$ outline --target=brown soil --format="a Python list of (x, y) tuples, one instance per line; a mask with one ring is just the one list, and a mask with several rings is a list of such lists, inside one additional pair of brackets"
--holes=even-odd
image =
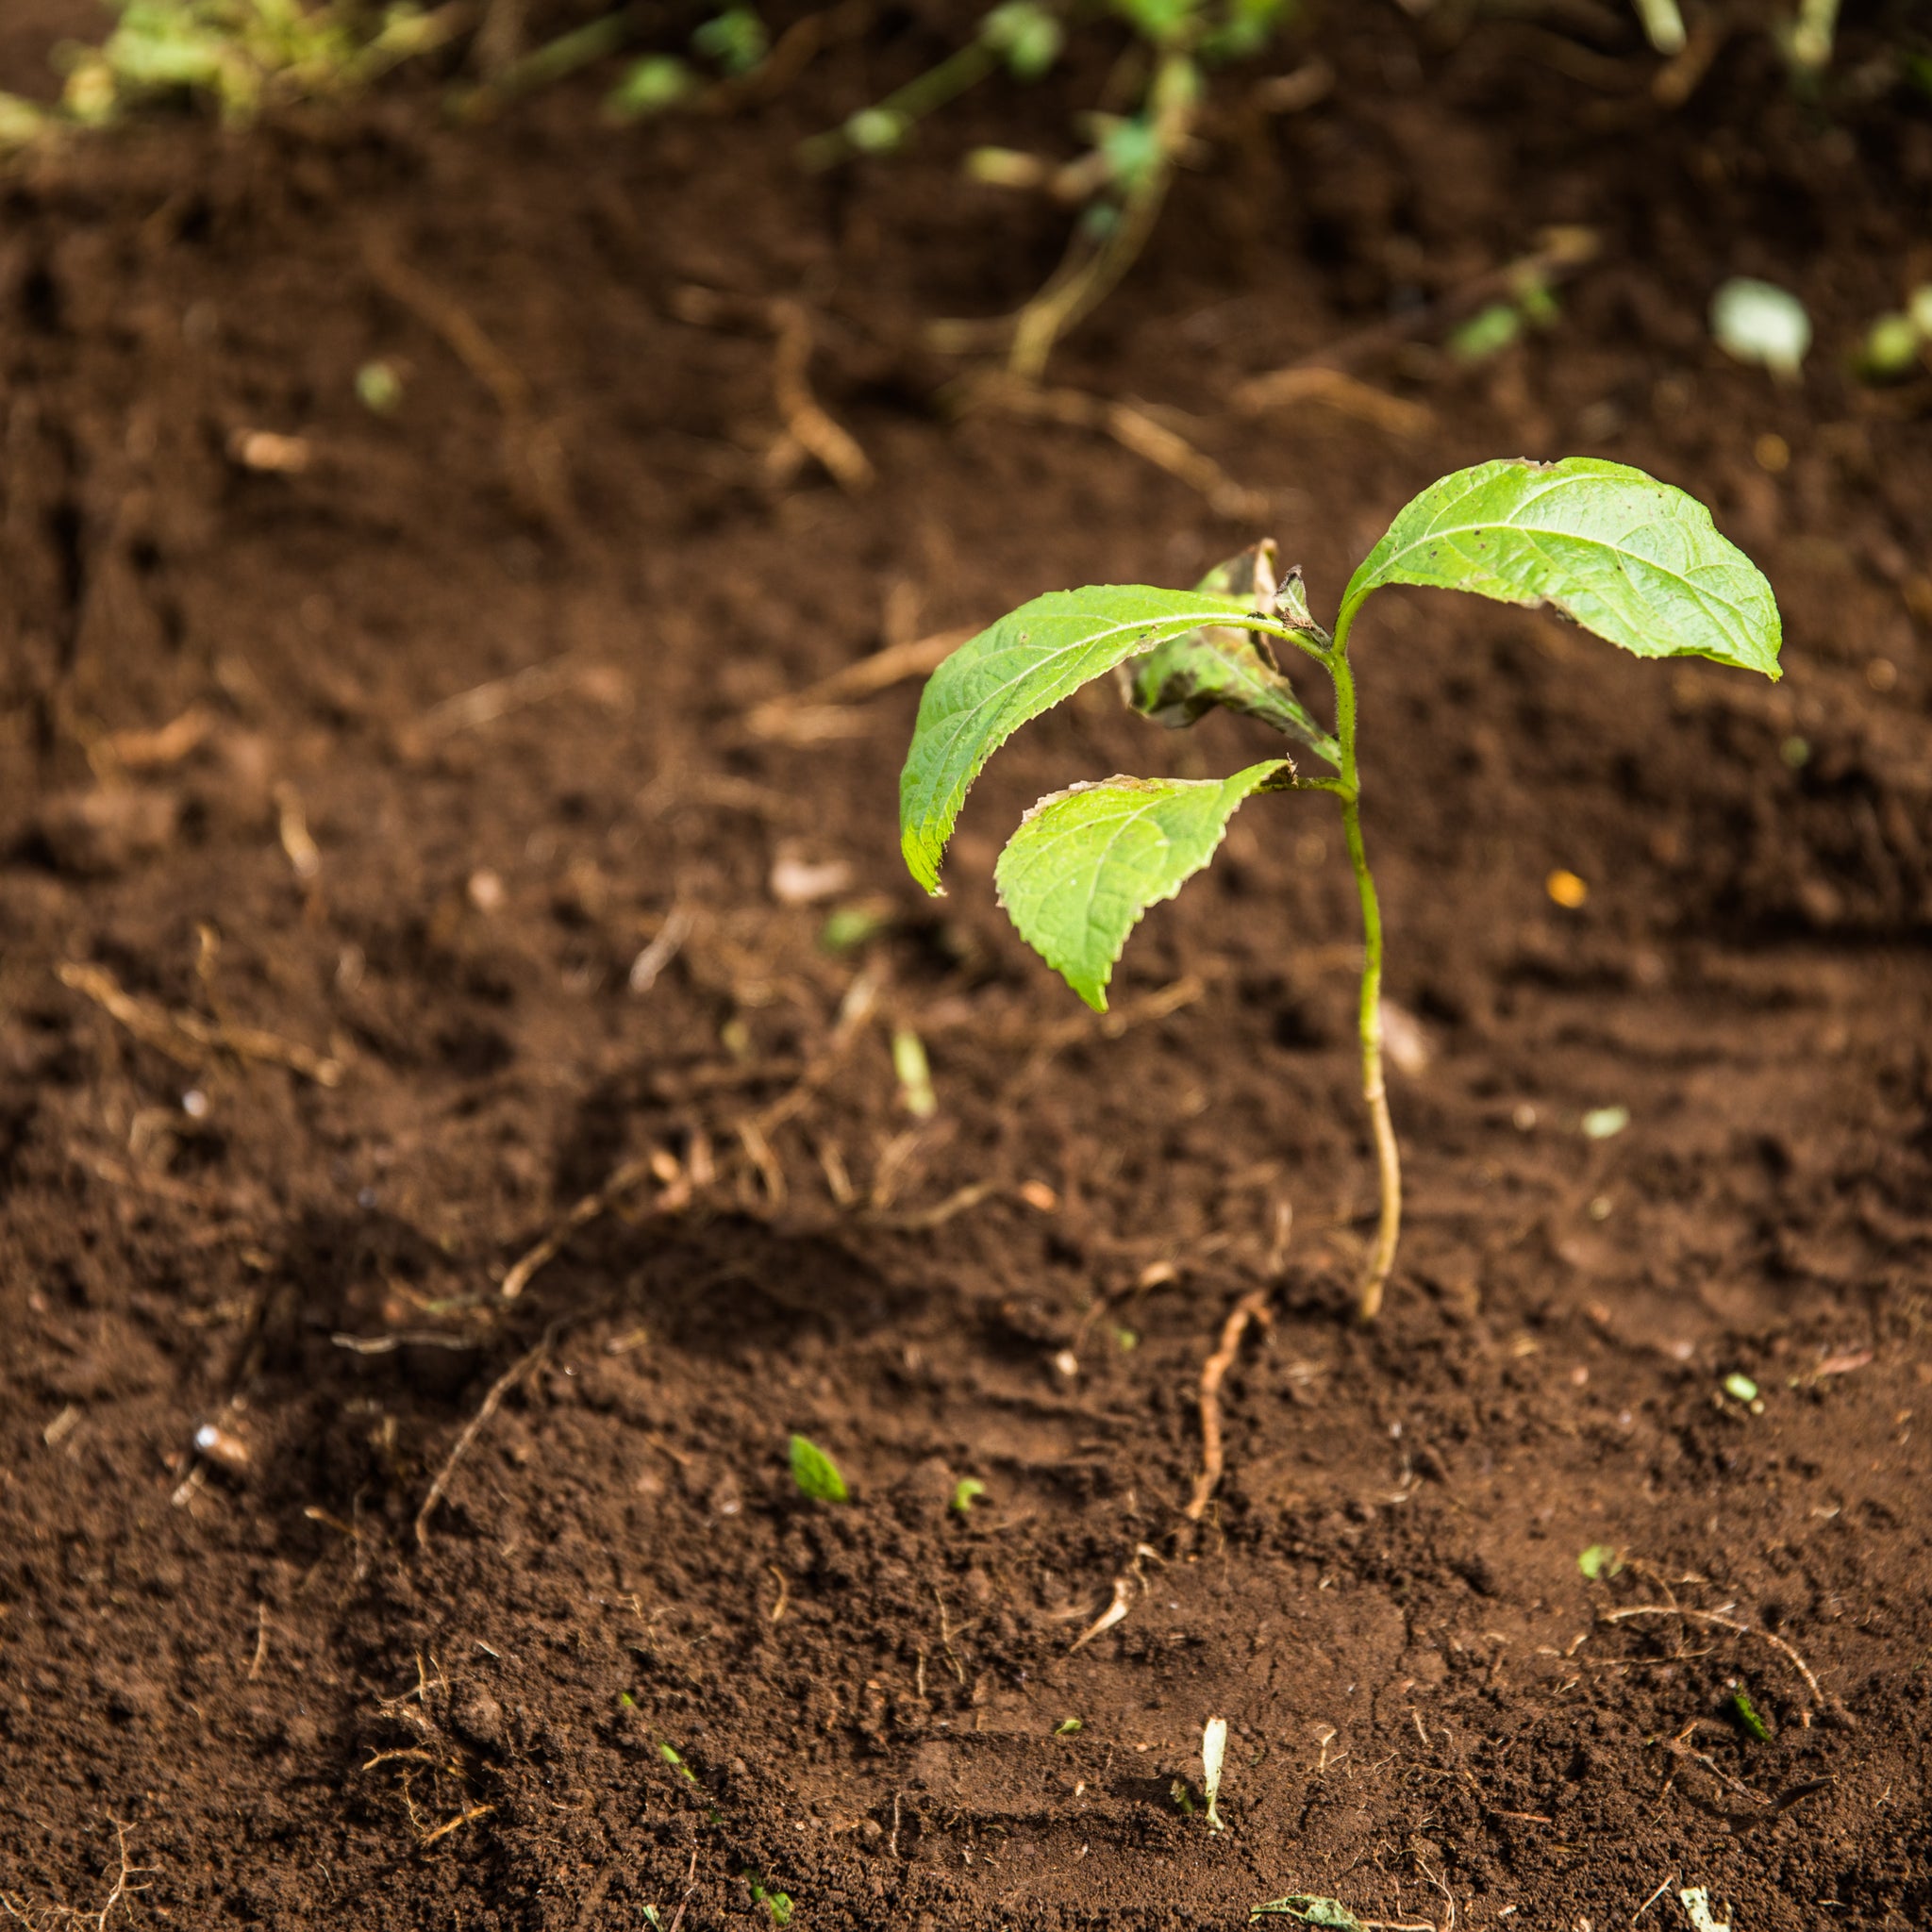
[[(897, 865), (893, 791), (917, 684), (846, 707), (810, 744), (760, 736), (750, 713), (887, 643), (987, 619), (1036, 590), (1111, 577), (1184, 581), (1255, 535), (1129, 451), (1080, 429), (939, 411), (918, 320), (1009, 305), (1051, 267), (1062, 218), (957, 181), (962, 146), (1038, 129), (1041, 96), (974, 100), (905, 160), (806, 181), (791, 144), (931, 56), (924, 29), (875, 27), (741, 116), (614, 135), (568, 90), (466, 134), (411, 97), (229, 135), (179, 124), (25, 162), (0, 216), (5, 439), (0, 1095), (5, 1406), (0, 1491), (0, 1891), (36, 1926), (126, 1891), (106, 1924), (477, 1929), (770, 1923), (761, 1885), (810, 1927), (1239, 1924), (1258, 1900), (1324, 1892), (1379, 1921), (1576, 1928), (1684, 1924), (1674, 1891), (1700, 1883), (1740, 1932), (1932, 1923), (1932, 1519), (1924, 1481), (1932, 1319), (1932, 475), (1924, 384), (1868, 394), (1842, 374), (1846, 345), (1926, 265), (1901, 225), (1932, 185), (1932, 124), (1857, 85), (1874, 48), (1849, 44), (1836, 100), (1797, 102), (1764, 49), (1739, 42), (1682, 113), (1650, 105), (1644, 58), (1498, 22), (1457, 38), (1367, 7), (1320, 31), (1337, 90), (1276, 123), (1230, 108), (1132, 281), (1060, 361), (1059, 380), (1157, 406), (1252, 490), (1322, 603), (1402, 500), (1446, 467), (1490, 455), (1602, 451), (1696, 490), (1772, 575), (1788, 618), (1787, 680), (1637, 662), (1542, 617), (1448, 597), (1389, 597), (1361, 634), (1372, 832), (1392, 929), (1392, 988), (1433, 1056), (1396, 1082), (1411, 1221), (1385, 1322), (1362, 1335), (1344, 1317), (1373, 1202), (1349, 1041), (1356, 924), (1338, 837), (1319, 800), (1251, 806), (1223, 862), (1136, 937), (1103, 1025), (1019, 946), (991, 902), (991, 856), (1027, 801), (1083, 774), (1230, 770), (1261, 741), (1231, 720), (1166, 737), (1091, 691), (1002, 754), (968, 808), (944, 900), (922, 902)], [(1318, 402), (1261, 422), (1231, 409), (1232, 385), (1472, 279), (1569, 221), (1603, 234), (1555, 329), (1473, 371), (1410, 343), (1357, 366), (1431, 414), (1408, 439)], [(770, 297), (811, 317), (815, 391), (877, 466), (870, 493), (776, 462)], [(1701, 315), (1729, 272), (1775, 274), (1810, 301), (1821, 344), (1799, 388), (1723, 362)], [(1194, 1389), (1229, 1307), (1269, 1295), (1224, 1386), (1227, 1474), (1198, 1530), (1181, 1516), (1201, 1456)], [(652, 1149), (658, 1165), (503, 1305), (495, 1284), (572, 1203)], [(1232, 1727), (1219, 1837), (1181, 1804), (1210, 1714)], [(926, 1040), (941, 1107), (924, 1124), (900, 1110), (891, 1027)], [(786, 1471), (792, 1429), (839, 1458), (854, 1500), (808, 1504)], [(891, 927), (856, 956), (818, 943), (828, 904), (875, 901)], [(851, 867), (836, 902), (779, 904), (780, 860)], [(239, 453), (252, 431), (304, 439), (304, 470), (252, 469)], [(403, 373), (402, 408), (372, 415), (353, 379), (376, 356)], [(641, 995), (630, 964), (675, 916), (689, 937)], [(438, 1468), (467, 1443), (420, 1547), (412, 1527)], [(1556, 866), (1590, 882), (1580, 910), (1545, 896)], [(1120, 1584), (1125, 1619), (1076, 1649)]]

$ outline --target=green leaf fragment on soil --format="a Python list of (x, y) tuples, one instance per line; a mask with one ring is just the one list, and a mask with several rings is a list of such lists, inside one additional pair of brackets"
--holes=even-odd
[(978, 1478), (969, 1476), (962, 1478), (956, 1484), (948, 1507), (962, 1518), (968, 1515), (975, 1500), (986, 1493), (986, 1484)]
[(849, 1490), (838, 1467), (826, 1453), (802, 1435), (794, 1434), (790, 1438), (790, 1464), (795, 1486), (801, 1493), (812, 1499), (831, 1503), (842, 1503), (849, 1500)]
[(1623, 1559), (1617, 1549), (1612, 1546), (1599, 1543), (1591, 1545), (1581, 1553), (1577, 1559), (1579, 1571), (1588, 1579), (1592, 1580), (1618, 1575), (1624, 1567)]
[(1247, 797), (1293, 771), (1286, 759), (1274, 759), (1248, 768), (1224, 780), (1142, 779), (1118, 776), (1103, 783), (1079, 785), (1043, 799), (1028, 812), (999, 859), (994, 875), (1001, 902), (1022, 935), (1095, 1010), (1106, 1010), (1106, 988), (1130, 931), (1152, 904), (1173, 897), (1187, 878), (1208, 864), (1233, 813)]
[(1569, 458), (1547, 466), (1516, 459), (1481, 463), (1433, 484), (1406, 507), (1352, 578), (1341, 604), (1344, 624), (1373, 590), (1394, 583), (1466, 591), (1522, 607), (1555, 607), (1585, 627), (1641, 658), (1701, 656), (1777, 678), (1782, 625), (1770, 585), (1748, 558), (1716, 531), (1708, 510), (1693, 498), (1633, 468), (1593, 458)]
[(1773, 1734), (1769, 1725), (1757, 1710), (1743, 1689), (1740, 1688), (1734, 1690), (1728, 1702), (1728, 1707), (1747, 1733), (1757, 1741), (1766, 1742), (1771, 1740)]
[(1330, 1897), (1297, 1894), (1257, 1905), (1250, 1909), (1250, 1922), (1268, 1915), (1286, 1916), (1307, 1924), (1329, 1928), (1334, 1932), (1364, 1932), (1362, 1922), (1340, 1901)]
[(1724, 1392), (1739, 1402), (1748, 1404), (1757, 1400), (1760, 1393), (1758, 1386), (1753, 1379), (1740, 1373), (1733, 1373), (1725, 1377), (1722, 1385)]
[(899, 791), (902, 846), (909, 872), (929, 892), (939, 890), (940, 862), (966, 793), (994, 751), (1022, 725), (1138, 653), (1211, 622), (1238, 620), (1249, 612), (1240, 598), (1140, 586), (1100, 586), (1045, 594), (1023, 606), (954, 651), (927, 680)]

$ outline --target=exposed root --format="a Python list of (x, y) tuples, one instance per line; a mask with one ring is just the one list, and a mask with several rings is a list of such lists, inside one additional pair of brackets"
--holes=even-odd
[(1402, 438), (1412, 439), (1424, 433), (1434, 423), (1434, 412), (1425, 406), (1400, 398), (1337, 369), (1322, 365), (1299, 365), (1265, 374), (1241, 384), (1233, 394), (1236, 407), (1243, 414), (1257, 415), (1312, 401)]
[[(1721, 1614), (1671, 1605), (1638, 1606), (1601, 1614), (1600, 1621), (1611, 1624), (1647, 1616), (1675, 1617), (1685, 1622), (1759, 1640), (1781, 1654), (1804, 1680), (1818, 1712), (1828, 1712), (1848, 1723), (1851, 1717), (1839, 1701), (1826, 1696), (1806, 1661), (1789, 1642), (1769, 1631), (1758, 1629)], [(1813, 1720), (1813, 1709), (1801, 1712), (1800, 1724), (1807, 1728)]]
[(405, 731), (405, 749), (417, 752), (425, 744), (463, 731), (476, 729), (575, 688), (590, 688), (596, 674), (568, 653), (460, 692), (433, 706)]
[(810, 312), (793, 298), (757, 301), (736, 298), (694, 285), (674, 291), (670, 306), (677, 319), (701, 327), (754, 326), (768, 329), (775, 339), (773, 370), (774, 399), (783, 429), (766, 453), (765, 471), (775, 481), (783, 482), (807, 457), (815, 460), (846, 491), (857, 494), (872, 487), (876, 473), (861, 446), (818, 402), (809, 385), (808, 367), (814, 342)]
[(149, 770), (175, 764), (192, 754), (216, 727), (216, 718), (207, 708), (196, 703), (165, 725), (150, 729), (131, 728), (104, 734), (86, 742), (86, 756), (97, 778), (105, 782), (125, 772)]
[(100, 1907), (92, 1910), (59, 1905), (31, 1906), (12, 1892), (0, 1891), (0, 1910), (33, 1932), (52, 1932), (55, 1927), (94, 1926), (97, 1932), (108, 1932), (108, 1919), (118, 1907), (131, 1918), (130, 1897), (149, 1889), (147, 1885), (131, 1883), (137, 1875), (154, 1872), (159, 1868), (135, 1866), (130, 1862), (126, 1843), (126, 1827), (118, 1821), (112, 1821), (117, 1841), (118, 1868), (108, 1895)]
[(422, 1836), (419, 1841), (419, 1848), (425, 1848), (470, 1823), (493, 1813), (496, 1807), (491, 1804), (483, 1803), (472, 1807)]
[(1124, 1619), (1131, 1600), (1132, 1583), (1125, 1575), (1114, 1579), (1112, 1600), (1096, 1619), (1069, 1646), (1068, 1655), (1072, 1655)]
[(537, 1343), (493, 1382), (478, 1408), (461, 1431), (426, 1492), (414, 1521), (414, 1535), (418, 1547), (428, 1548), (428, 1522), (446, 1491), (459, 1463), (491, 1421), (508, 1394), (547, 1357), (561, 1323), (553, 1323)]
[(201, 1067), (212, 1053), (227, 1053), (240, 1059), (277, 1064), (330, 1089), (341, 1083), (344, 1069), (340, 1061), (262, 1029), (210, 1021), (186, 1010), (172, 1010), (125, 991), (114, 975), (99, 966), (65, 961), (58, 967), (61, 983), (88, 997), (138, 1039), (184, 1066)]
[(1270, 1321), (1265, 1291), (1255, 1291), (1240, 1298), (1224, 1322), (1219, 1345), (1204, 1366), (1200, 1379), (1199, 1408), (1203, 1442), (1202, 1466), (1184, 1513), (1189, 1522), (1199, 1523), (1218, 1486), (1224, 1471), (1224, 1455), (1219, 1391), (1224, 1377), (1236, 1359), (1242, 1335), (1251, 1322), (1266, 1326)]
[(773, 378), (774, 398), (789, 439), (812, 458), (847, 491), (859, 494), (875, 481), (874, 468), (856, 440), (823, 408), (810, 390), (808, 374), (812, 346), (812, 329), (808, 312), (795, 300), (775, 300), (768, 311), (776, 336)]
[(1269, 497), (1237, 483), (1212, 458), (1141, 408), (1069, 388), (1045, 388), (1009, 374), (991, 372), (974, 378), (961, 388), (963, 406), (991, 408), (1026, 420), (1052, 422), (1098, 431), (1196, 490), (1217, 514), (1232, 522), (1249, 524), (1265, 521), (1270, 513)]
[[(561, 1219), (508, 1270), (499, 1289), (502, 1300), (513, 1300), (521, 1294), (532, 1277), (562, 1250), (574, 1233), (612, 1209), (622, 1199), (653, 1175), (653, 1155), (625, 1160), (598, 1189), (575, 1202)], [(660, 1211), (670, 1211), (670, 1190), (658, 1204)]]

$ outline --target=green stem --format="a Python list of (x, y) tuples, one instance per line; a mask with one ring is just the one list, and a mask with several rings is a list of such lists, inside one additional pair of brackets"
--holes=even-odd
[(1374, 1247), (1358, 1291), (1357, 1315), (1364, 1324), (1376, 1319), (1396, 1252), (1401, 1218), (1401, 1186), (1399, 1154), (1389, 1108), (1383, 1068), (1380, 1001), (1383, 941), (1378, 897), (1367, 858), (1359, 818), (1359, 777), (1357, 755), (1357, 703), (1355, 682), (1346, 655), (1346, 616), (1339, 627), (1328, 663), (1336, 694), (1337, 734), (1341, 749), (1341, 809), (1349, 856), (1356, 875), (1363, 920), (1364, 958), (1358, 1013), (1363, 1096), (1370, 1119), (1378, 1163), (1379, 1216)]

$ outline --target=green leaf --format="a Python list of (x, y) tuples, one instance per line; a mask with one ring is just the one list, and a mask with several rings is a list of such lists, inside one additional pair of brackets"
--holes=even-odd
[(1620, 1574), (1624, 1566), (1621, 1553), (1613, 1546), (1599, 1543), (1591, 1545), (1579, 1554), (1577, 1560), (1579, 1570), (1585, 1578), (1592, 1581)]
[(1774, 1734), (1762, 1717), (1756, 1709), (1746, 1691), (1740, 1687), (1734, 1690), (1728, 1702), (1730, 1708), (1747, 1733), (1757, 1741), (1766, 1742), (1771, 1740)]
[(1341, 624), (1346, 625), (1369, 592), (1391, 582), (1461, 590), (1523, 606), (1553, 605), (1585, 627), (1641, 657), (1702, 656), (1777, 678), (1781, 624), (1770, 585), (1746, 557), (1715, 530), (1708, 511), (1694, 499), (1635, 469), (1592, 458), (1571, 458), (1550, 465), (1503, 459), (1463, 470), (1429, 487), (1407, 506), (1355, 574), (1343, 597)]
[[(1312, 748), (1329, 763), (1340, 766), (1340, 747), (1299, 702), (1292, 684), (1281, 672), (1268, 639), (1260, 633), (1226, 625), (1209, 625), (1169, 639), (1118, 667), (1124, 697), (1129, 708), (1173, 729), (1190, 725), (1214, 708), (1227, 708), (1257, 718)], [(1263, 541), (1216, 567), (1194, 587), (1199, 593), (1233, 596), (1304, 631), (1311, 643), (1324, 649), (1329, 640), (1306, 616), (1298, 570), (1290, 573), (1288, 583), (1277, 592), (1273, 541)]]
[(963, 1518), (968, 1516), (975, 1500), (986, 1493), (986, 1484), (978, 1478), (968, 1476), (959, 1479), (955, 1486), (949, 1504), (950, 1508)]
[(967, 791), (994, 751), (1019, 727), (1133, 655), (1210, 621), (1241, 618), (1248, 610), (1240, 598), (1140, 586), (1097, 586), (1037, 597), (959, 647), (937, 669), (925, 687), (901, 781), (901, 844), (910, 873), (929, 891), (938, 891), (941, 858)]
[(1292, 1918), (1304, 1924), (1321, 1927), (1333, 1928), (1333, 1932), (1364, 1932), (1362, 1922), (1337, 1899), (1314, 1895), (1291, 1895), (1287, 1897), (1263, 1903), (1250, 1908), (1250, 1922), (1267, 1915), (1280, 1915)]
[(1209, 863), (1233, 813), (1247, 797), (1292, 773), (1291, 761), (1274, 758), (1221, 780), (1144, 779), (1121, 776), (1097, 784), (1082, 784), (1041, 800), (1028, 812), (1002, 855), (995, 874), (1000, 898), (1018, 930), (1093, 1008), (1106, 1010), (1106, 987), (1131, 930), (1151, 905), (1174, 896), (1187, 878)]
[(826, 1453), (802, 1435), (792, 1434), (790, 1439), (790, 1463), (793, 1480), (799, 1491), (809, 1498), (829, 1503), (842, 1503), (849, 1500), (849, 1490), (838, 1467)]

